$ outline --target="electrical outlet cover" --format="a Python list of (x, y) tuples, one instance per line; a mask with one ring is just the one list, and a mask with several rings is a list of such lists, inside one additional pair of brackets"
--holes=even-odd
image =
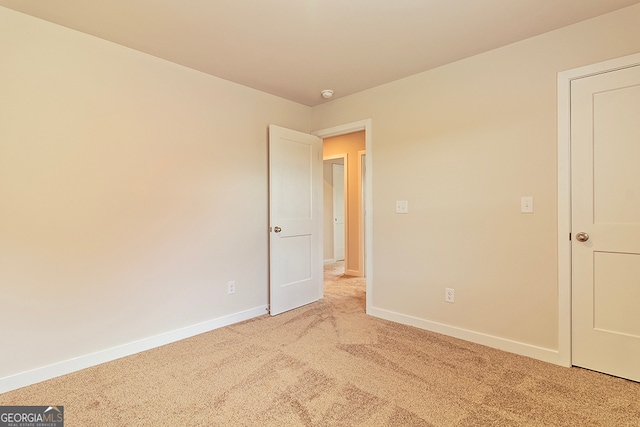
[(445, 291), (445, 301), (450, 303), (454, 303), (455, 294), (454, 289), (450, 288), (446, 288)]

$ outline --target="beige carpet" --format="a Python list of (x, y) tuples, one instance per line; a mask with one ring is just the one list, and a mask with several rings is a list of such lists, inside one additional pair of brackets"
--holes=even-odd
[(640, 426), (640, 384), (576, 368), (568, 369), (432, 333), (366, 316), (363, 279), (343, 277), (337, 264), (326, 271), (326, 294), (324, 300), (275, 317), (265, 316), (207, 333), (176, 343), (0, 395), (0, 405), (65, 405), (65, 426), (472, 426)]

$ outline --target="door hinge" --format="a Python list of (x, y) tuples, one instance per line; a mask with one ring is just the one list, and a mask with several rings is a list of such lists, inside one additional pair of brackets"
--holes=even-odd
[(572, 235), (570, 231), (569, 235), (569, 239), (571, 242), (572, 238)]

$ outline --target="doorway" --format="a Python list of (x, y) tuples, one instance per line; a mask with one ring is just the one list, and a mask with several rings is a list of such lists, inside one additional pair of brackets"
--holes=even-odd
[(344, 153), (336, 155), (323, 157), (323, 195), (324, 215), (323, 221), (324, 227), (323, 238), (323, 257), (325, 265), (343, 261), (345, 260), (346, 248), (347, 224), (347, 180), (348, 168), (347, 153)]
[(312, 133), (323, 139), (329, 138), (361, 131), (364, 131), (365, 147), (366, 156), (354, 155), (356, 162), (360, 163), (362, 158), (364, 158), (365, 168), (363, 172), (362, 167), (356, 166), (356, 173), (360, 173), (362, 183), (361, 185), (363, 190), (360, 195), (362, 202), (357, 204), (361, 205), (360, 217), (364, 218), (361, 236), (357, 238), (362, 240), (363, 256), (361, 269), (365, 277), (366, 299), (366, 312), (369, 314), (374, 291), (373, 282), (373, 265), (372, 260), (373, 234), (372, 230), (373, 224), (372, 211), (372, 163), (373, 159), (372, 152), (372, 120), (368, 119), (360, 121), (319, 130)]
[[(362, 180), (360, 174), (359, 153), (365, 149), (365, 131), (360, 131), (331, 137), (323, 138), (324, 177), (325, 200), (324, 212), (326, 228), (324, 232), (324, 250), (325, 260), (344, 261), (345, 274), (350, 276), (361, 277), (365, 276), (364, 266), (364, 255), (365, 249), (362, 243), (362, 232), (364, 225), (360, 214), (362, 210)], [(329, 197), (331, 192), (336, 197)]]

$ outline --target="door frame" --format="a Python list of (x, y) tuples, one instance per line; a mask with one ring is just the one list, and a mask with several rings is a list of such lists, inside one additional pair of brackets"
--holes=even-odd
[(558, 195), (558, 307), (558, 363), (565, 366), (572, 366), (571, 341), (572, 318), (571, 314), (572, 292), (572, 263), (571, 242), (569, 238), (572, 229), (571, 214), (571, 87), (571, 81), (577, 79), (640, 65), (640, 54), (634, 54), (565, 71), (558, 73), (557, 85), (558, 89)]
[[(343, 228), (340, 238), (342, 242), (342, 259), (347, 264), (349, 241), (348, 235), (349, 227), (348, 223), (349, 219), (349, 214), (347, 180), (348, 166), (344, 166), (347, 164), (346, 154), (342, 164), (335, 163), (331, 163), (332, 169), (333, 196), (332, 215), (334, 219), (333, 226), (334, 259), (338, 262), (338, 257), (336, 256), (337, 240), (336, 223), (335, 225), (337, 200), (338, 200), (340, 195), (342, 196), (342, 212), (341, 212)], [(342, 186), (338, 185), (341, 183), (336, 183), (336, 171), (340, 165), (341, 166)], [(341, 188), (341, 192), (336, 195), (336, 188)]]
[(367, 180), (366, 177), (366, 172), (367, 168), (366, 163), (367, 159), (366, 154), (366, 150), (360, 150), (358, 153), (358, 187), (360, 190), (358, 208), (358, 215), (363, 227), (359, 227), (358, 234), (359, 243), (363, 253), (361, 259), (362, 264), (359, 269), (366, 277), (366, 242), (364, 226), (366, 219), (365, 216), (366, 197), (365, 190)]
[(365, 149), (366, 153), (365, 162), (366, 166), (365, 175), (365, 189), (364, 187), (365, 201), (364, 213), (365, 219), (364, 223), (365, 257), (366, 306), (366, 313), (371, 315), (374, 288), (373, 283), (373, 219), (372, 174), (373, 170), (372, 163), (373, 158), (372, 139), (372, 118), (318, 130), (311, 133), (322, 139), (365, 130)]

